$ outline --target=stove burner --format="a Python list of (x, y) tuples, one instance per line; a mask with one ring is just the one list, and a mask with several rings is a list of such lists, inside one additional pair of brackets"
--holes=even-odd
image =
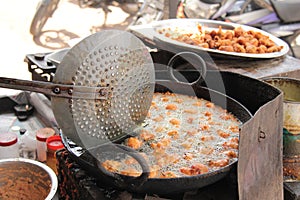
[(58, 168), (59, 190), (59, 195), (64, 199), (86, 199), (110, 199), (114, 200), (121, 199), (137, 199), (135, 200), (151, 199), (164, 200), (162, 199), (187, 200), (233, 200), (238, 199), (237, 185), (236, 176), (236, 171), (234, 170), (227, 176), (223, 179), (211, 185), (205, 187), (198, 190), (177, 194), (162, 195), (148, 194), (140, 194), (132, 193), (128, 191), (122, 191), (107, 187), (101, 183), (101, 180), (98, 180), (86, 171), (77, 163), (73, 159), (69, 152), (65, 149), (64, 149), (57, 152)]

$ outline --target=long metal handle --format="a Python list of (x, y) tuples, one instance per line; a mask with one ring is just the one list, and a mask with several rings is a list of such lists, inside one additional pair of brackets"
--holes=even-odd
[(46, 95), (57, 97), (67, 98), (92, 99), (107, 99), (108, 91), (107, 87), (97, 87), (77, 86), (60, 84), (56, 84), (49, 82), (37, 81), (33, 81), (17, 79), (12, 78), (0, 77), (0, 87), (12, 89), (23, 90), (35, 92), (42, 93)]
[[(193, 52), (182, 52), (175, 54), (169, 61), (167, 65), (168, 67), (169, 73), (172, 79), (175, 81), (183, 84), (192, 85), (196, 83), (200, 83), (201, 79), (203, 80), (206, 76), (207, 70), (206, 64), (203, 58), (199, 55)], [(183, 82), (177, 79), (178, 78), (174, 75), (174, 71), (176, 68), (175, 64), (177, 60), (178, 59), (183, 59), (187, 61), (190, 64), (200, 73), (198, 79), (192, 82)]]

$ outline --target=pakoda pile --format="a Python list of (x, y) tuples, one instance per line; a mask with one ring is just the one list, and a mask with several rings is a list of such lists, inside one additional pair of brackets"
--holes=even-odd
[(188, 44), (198, 46), (204, 48), (214, 49), (228, 52), (247, 53), (258, 54), (280, 52), (283, 48), (283, 46), (276, 45), (274, 41), (270, 39), (270, 37), (262, 33), (257, 31), (251, 30), (245, 31), (241, 26), (237, 27), (233, 30), (222, 30), (221, 26), (215, 30), (206, 30), (199, 24), (197, 24), (197, 31), (188, 31), (183, 29), (177, 28), (173, 29), (169, 28), (165, 28), (158, 30), (158, 33), (162, 34), (167, 37), (174, 40)]

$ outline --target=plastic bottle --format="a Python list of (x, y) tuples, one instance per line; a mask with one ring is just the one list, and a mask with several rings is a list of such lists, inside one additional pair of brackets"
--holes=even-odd
[(9, 158), (18, 158), (19, 156), (19, 149), (18, 138), (16, 134), (8, 132), (9, 133), (1, 133), (0, 136), (0, 159)]
[(64, 146), (62, 142), (61, 137), (58, 135), (54, 135), (56, 136), (51, 136), (46, 140), (47, 148), (47, 159), (46, 163), (49, 167), (53, 169), (56, 174), (57, 174), (57, 170), (56, 163), (57, 165), (56, 155), (56, 151), (57, 151), (64, 148)]
[(25, 129), (20, 129), (19, 132), (20, 136), (19, 141), (19, 156), (21, 157), (35, 160), (36, 158), (36, 154), (37, 148), (36, 139), (34, 135), (29, 132)]
[(37, 157), (39, 161), (44, 162), (46, 161), (46, 153), (47, 149), (46, 140), (51, 136), (55, 135), (55, 133), (54, 129), (50, 128), (41, 128), (43, 129), (39, 129), (36, 134), (36, 138), (37, 142), (36, 141), (37, 147)]

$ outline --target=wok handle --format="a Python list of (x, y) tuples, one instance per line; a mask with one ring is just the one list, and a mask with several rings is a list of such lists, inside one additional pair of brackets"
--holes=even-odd
[[(169, 61), (167, 65), (169, 73), (172, 79), (179, 83), (190, 85), (192, 85), (198, 82), (206, 77), (207, 69), (206, 64), (202, 57), (199, 55), (193, 52), (182, 52), (175, 54)], [(197, 80), (196, 80), (192, 82), (183, 82), (179, 80), (178, 79), (174, 74), (174, 72), (176, 68), (175, 63), (177, 60), (178, 59), (183, 59), (193, 66), (200, 74)]]
[(105, 87), (94, 87), (76, 86), (70, 85), (56, 84), (49, 82), (37, 81), (33, 81), (17, 79), (12, 78), (0, 77), (0, 87), (12, 89), (23, 90), (34, 92), (42, 93), (46, 95), (58, 97), (69, 98), (95, 99), (106, 99), (107, 93), (107, 88)]
[(100, 146), (106, 151), (120, 152), (128, 155), (135, 159), (140, 165), (142, 169), (142, 172), (140, 176), (135, 177), (131, 176), (127, 176), (116, 173), (113, 173), (107, 170), (102, 166), (101, 162), (97, 159), (95, 159), (97, 167), (102, 175), (109, 179), (109, 183), (110, 182), (114, 185), (122, 189), (131, 189), (135, 190), (142, 186), (148, 179), (150, 173), (150, 169), (145, 159), (140, 153), (133, 149), (129, 147), (122, 145), (113, 143), (113, 144), (104, 145)]

